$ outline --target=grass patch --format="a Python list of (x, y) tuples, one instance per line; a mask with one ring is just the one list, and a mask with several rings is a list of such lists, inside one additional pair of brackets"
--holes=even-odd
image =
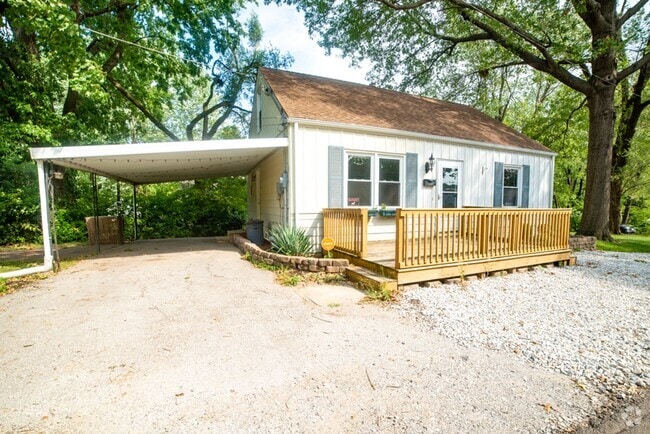
[(598, 250), (619, 252), (640, 253), (650, 253), (650, 236), (630, 234), (623, 235), (613, 235), (614, 242), (610, 242), (597, 240), (596, 246)]
[(385, 286), (384, 284), (381, 284), (379, 288), (373, 286), (362, 282), (357, 282), (357, 287), (361, 290), (366, 293), (366, 299), (373, 301), (377, 301), (386, 302), (395, 300), (396, 294)]
[[(43, 249), (43, 245), (40, 243), (24, 243), (22, 244), (4, 245), (0, 246), (0, 251), (25, 250), (36, 250)], [(57, 243), (59, 249), (82, 246), (86, 246), (89, 244), (86, 242), (67, 242), (65, 243)]]
[(41, 262), (27, 261), (3, 261), (0, 265), (0, 273), (9, 272), (31, 267), (36, 266), (42, 265), (42, 260)]
[(274, 272), (276, 276), (276, 282), (284, 286), (297, 286), (301, 284), (311, 283), (318, 284), (342, 284), (348, 281), (344, 275), (336, 273), (326, 273), (322, 272), (318, 273), (300, 271), (293, 268), (269, 264), (263, 261), (254, 259), (250, 253), (246, 252), (242, 258), (248, 261), (257, 268), (268, 271)]
[[(4, 279), (0, 279), (0, 296), (16, 292), (21, 289), (35, 282), (46, 279), (55, 272), (51, 271), (49, 272), (36, 273), (20, 277)], [(62, 260), (59, 265), (59, 271), (69, 268), (78, 262), (79, 262), (79, 259), (68, 259), (66, 260)], [(25, 268), (28, 266), (33, 266), (42, 265), (42, 262), (35, 263), (25, 262), (21, 262), (22, 266), (15, 269)], [(3, 266), (8, 262), (3, 262)]]

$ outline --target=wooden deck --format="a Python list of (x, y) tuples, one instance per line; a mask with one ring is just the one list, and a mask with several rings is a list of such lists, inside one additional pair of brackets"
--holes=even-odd
[(571, 251), (568, 247), (570, 210), (546, 209), (537, 210), (525, 209), (464, 209), (444, 210), (398, 209), (395, 224), (395, 240), (368, 242), (367, 209), (344, 208), (346, 209), (324, 210), (325, 234), (336, 240), (335, 255), (347, 258), (353, 263), (395, 280), (398, 285), (472, 275), (483, 275), (494, 271), (515, 269), (550, 263), (570, 263)]

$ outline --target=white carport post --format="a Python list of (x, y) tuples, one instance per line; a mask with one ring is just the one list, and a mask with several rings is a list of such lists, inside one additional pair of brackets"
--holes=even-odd
[(40, 204), (42, 224), (43, 247), (44, 253), (44, 266), (51, 268), (53, 263), (52, 243), (51, 240), (49, 214), (49, 192), (48, 185), (49, 181), (47, 177), (46, 164), (43, 160), (36, 160), (37, 166), (39, 186)]

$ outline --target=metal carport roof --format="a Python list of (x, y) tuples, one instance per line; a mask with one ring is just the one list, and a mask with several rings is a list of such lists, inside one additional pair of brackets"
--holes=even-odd
[(148, 143), (113, 145), (68, 146), (64, 147), (29, 148), (33, 160), (50, 162), (59, 166), (68, 167), (135, 184), (144, 184), (238, 175), (244, 175), (275, 150), (288, 146), (288, 139), (284, 138), (274, 139), (249, 139), (204, 141)]
[(44, 251), (44, 265), (4, 274), (0, 277), (13, 277), (52, 269), (53, 262), (52, 243), (49, 224), (49, 207), (48, 188), (51, 181), (51, 174), (48, 170), (49, 164), (77, 169), (137, 185), (206, 178), (214, 178), (247, 174), (265, 158), (276, 150), (288, 147), (288, 138), (275, 138), (273, 139), (241, 139), (210, 141), (173, 142), (112, 145), (100, 145), (30, 148), (31, 158), (37, 162)]

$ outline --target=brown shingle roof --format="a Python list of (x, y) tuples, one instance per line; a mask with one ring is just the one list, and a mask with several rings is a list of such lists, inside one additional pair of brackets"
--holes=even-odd
[(370, 86), (315, 76), (279, 70), (260, 68), (260, 72), (270, 87), (288, 117), (384, 128), (447, 137), (455, 138), (541, 151), (550, 151), (548, 148), (498, 121), (469, 106), (387, 90)]

